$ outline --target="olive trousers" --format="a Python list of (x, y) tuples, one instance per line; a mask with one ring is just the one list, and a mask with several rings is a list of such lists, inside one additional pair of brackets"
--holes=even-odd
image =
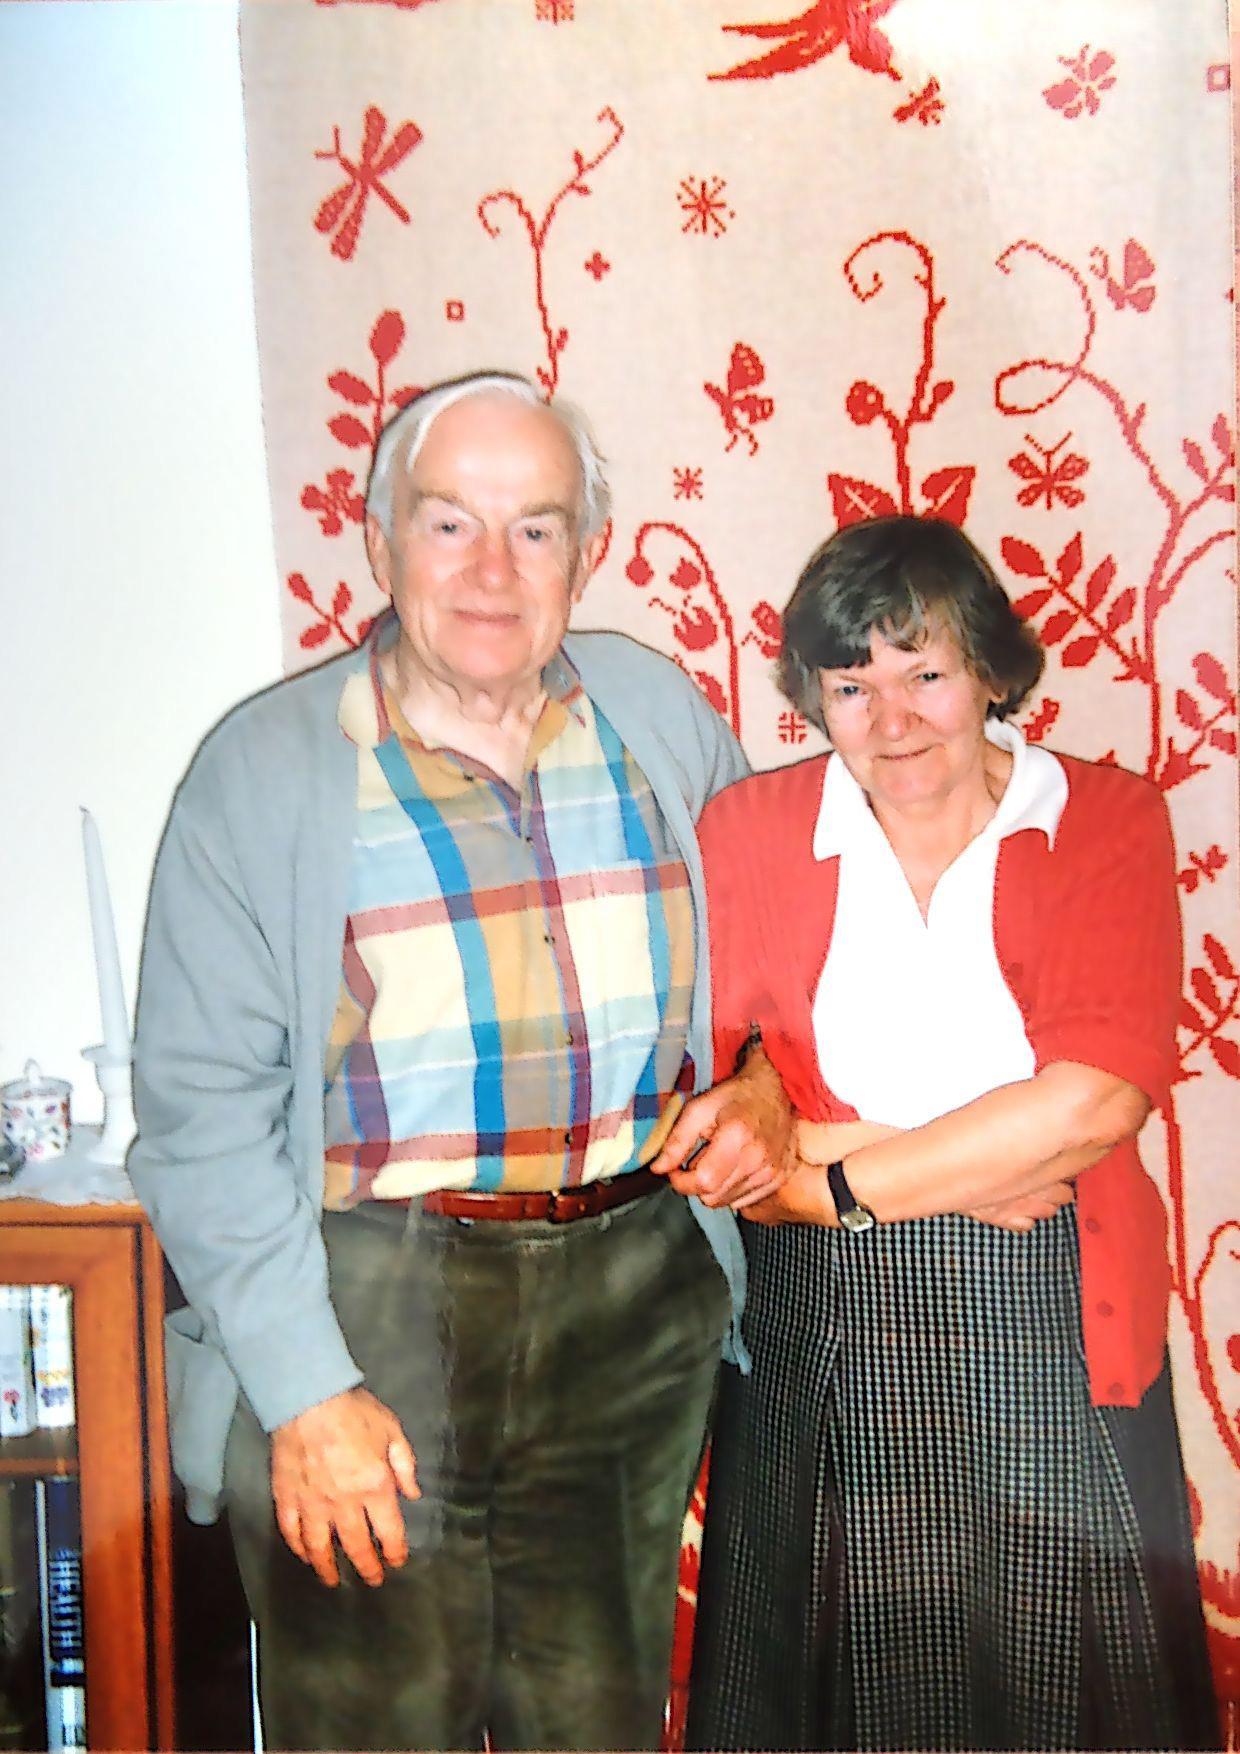
[(259, 1687), (269, 1749), (478, 1749), (486, 1733), (496, 1749), (656, 1749), (667, 1686), (683, 1514), (699, 1462), (729, 1304), (726, 1282), (685, 1202), (669, 1189), (576, 1223), (463, 1221), (378, 1202), (323, 1218), (333, 1304), (368, 1387), (398, 1415), (414, 1447), (422, 1498), (402, 1502), (411, 1556), (372, 1590), (341, 1560), (342, 1586), (331, 1591), (288, 1551), (275, 1525), (270, 1492), (269, 1441), (245, 1402), (235, 1417), (226, 1460), (225, 1499), (242, 1579), (259, 1633)]

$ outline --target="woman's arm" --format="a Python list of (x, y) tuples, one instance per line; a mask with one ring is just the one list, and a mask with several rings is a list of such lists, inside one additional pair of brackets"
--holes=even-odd
[(884, 1223), (960, 1211), (995, 1221), (988, 1209), (1030, 1197), (1052, 1210), (1068, 1196), (1067, 1183), (1141, 1128), (1151, 1106), (1148, 1097), (1133, 1084), (1096, 1068), (1064, 1061), (1044, 1067), (1034, 1078), (998, 1088), (918, 1128), (905, 1131), (865, 1123), (801, 1124), (797, 1139), (802, 1166), (784, 1189), (748, 1210), (747, 1215), (765, 1222), (795, 1221), (834, 1224), (836, 1215), (821, 1166), (841, 1159), (854, 1197)]
[(916, 1218), (946, 1211), (962, 1211), (1023, 1195), (1052, 1181), (1070, 1181), (1122, 1141), (1137, 1134), (1150, 1111), (1150, 1099), (1134, 1085), (1110, 1073), (1077, 1063), (1055, 1062), (1028, 1080), (999, 1088), (919, 1128), (845, 1155), (845, 1173), (856, 1198), (882, 1221)]

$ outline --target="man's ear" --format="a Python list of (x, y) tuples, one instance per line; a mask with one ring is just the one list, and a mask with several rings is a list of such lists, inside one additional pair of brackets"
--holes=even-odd
[(609, 546), (611, 527), (610, 520), (603, 530), (585, 540), (581, 546), (577, 575), (572, 592), (573, 603), (579, 600), (589, 579), (601, 563)]
[(388, 539), (374, 515), (368, 514), (365, 520), (365, 545), (371, 569), (378, 587), (385, 596), (392, 598), (391, 571), (391, 554)]

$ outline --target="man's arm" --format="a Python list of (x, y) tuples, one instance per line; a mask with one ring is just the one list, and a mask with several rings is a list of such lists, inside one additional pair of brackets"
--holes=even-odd
[(208, 747), (177, 800), (155, 869), (144, 949), (135, 1048), (135, 1094), (140, 1130), (128, 1164), (132, 1179), (208, 1340), (223, 1354), (273, 1443), (273, 1487), (281, 1530), (327, 1581), (333, 1530), (364, 1576), (379, 1564), (365, 1527), (373, 1528), (389, 1564), (404, 1556), (396, 1491), (412, 1487), (412, 1455), (394, 1417), (366, 1394), (331, 1305), (322, 1235), (313, 1201), (290, 1156), (287, 1123), (292, 1087), (289, 1009), (293, 1002), (243, 876), (228, 827), (228, 796), (240, 787), (228, 785)]

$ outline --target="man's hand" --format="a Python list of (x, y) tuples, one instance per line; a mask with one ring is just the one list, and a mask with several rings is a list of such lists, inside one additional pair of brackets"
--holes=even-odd
[(339, 1583), (333, 1537), (366, 1583), (377, 1588), (384, 1579), (384, 1565), (402, 1566), (409, 1553), (396, 1489), (411, 1499), (419, 1497), (413, 1451), (395, 1414), (360, 1385), (318, 1404), (277, 1428), (271, 1435), (271, 1480), (277, 1523), (289, 1548), (331, 1588)]
[(737, 1073), (691, 1100), (683, 1107), (651, 1168), (667, 1176), (673, 1187), (683, 1195), (697, 1195), (709, 1207), (731, 1206), (740, 1210), (771, 1195), (793, 1168), (793, 1112), (779, 1075), (760, 1047), (754, 1047)]
[(1053, 1181), (1044, 1186), (1005, 1200), (971, 1209), (965, 1215), (981, 1222), (1016, 1232), (1029, 1232), (1036, 1222), (1051, 1217), (1060, 1208), (1073, 1200), (1074, 1192), (1071, 1182)]

